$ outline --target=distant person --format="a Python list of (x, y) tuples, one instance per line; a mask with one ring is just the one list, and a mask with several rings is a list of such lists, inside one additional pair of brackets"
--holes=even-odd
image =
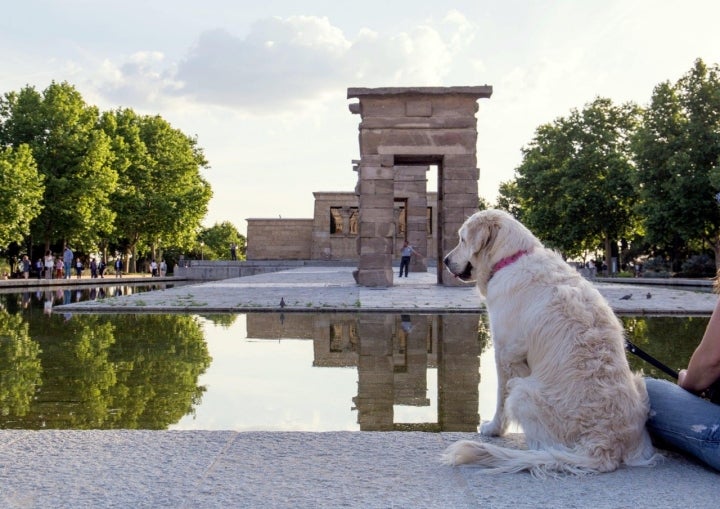
[(43, 277), (44, 267), (43, 261), (42, 258), (38, 258), (36, 262), (35, 263), (35, 267), (37, 271), (37, 279), (41, 279)]
[(71, 249), (66, 245), (64, 249), (62, 258), (64, 267), (65, 278), (71, 278), (71, 271), (74, 255)]
[(92, 256), (90, 263), (91, 278), (97, 278), (98, 276), (98, 265), (96, 259)]
[(27, 255), (23, 255), (23, 256), (20, 263), (20, 270), (24, 279), (28, 279), (29, 277), (30, 272), (31, 264), (30, 260)]
[(122, 261), (120, 257), (118, 256), (115, 261), (114, 263), (115, 273), (115, 277), (117, 278), (121, 278), (122, 276)]
[(158, 275), (158, 265), (155, 259), (152, 259), (151, 263), (150, 264), (150, 268), (151, 276), (153, 277), (157, 277)]
[(167, 273), (167, 265), (164, 259), (161, 259), (160, 266), (160, 275), (161, 277), (165, 277)]
[(104, 273), (106, 269), (106, 265), (104, 261), (105, 260), (101, 258), (99, 263), (98, 266), (98, 270), (99, 276), (100, 278), (104, 278)]
[(62, 279), (63, 277), (64, 265), (63, 259), (58, 255), (55, 259), (55, 278), (58, 279)]
[(50, 250), (47, 250), (44, 258), (45, 278), (48, 279), (52, 279), (55, 268), (55, 259)]
[(234, 261), (237, 260), (237, 245), (236, 243), (232, 243), (230, 246), (231, 261), (232, 260)]
[(406, 279), (408, 276), (408, 272), (412, 254), (415, 254), (421, 257), (423, 256), (414, 249), (408, 242), (409, 241), (405, 240), (401, 252), (401, 261), (400, 266), (399, 277), (402, 277), (404, 272)]
[(84, 269), (83, 264), (81, 259), (80, 258), (76, 258), (76, 263), (75, 265), (76, 269), (76, 273), (77, 279), (80, 279), (82, 275), (83, 267)]

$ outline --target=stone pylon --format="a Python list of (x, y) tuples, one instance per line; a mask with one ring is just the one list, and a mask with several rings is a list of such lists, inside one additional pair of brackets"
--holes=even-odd
[(438, 283), (453, 285), (458, 284), (442, 267), (442, 257), (455, 245), (458, 227), (478, 209), (477, 126), (478, 99), (491, 97), (492, 87), (486, 85), (469, 87), (348, 88), (347, 99), (357, 98), (359, 102), (350, 104), (350, 112), (361, 115), (359, 130), (360, 159), (357, 163), (358, 181), (356, 189), (359, 199), (359, 225), (358, 248), (359, 260), (355, 278), (360, 285), (372, 287), (385, 287), (393, 285), (393, 270), (392, 266), (397, 234), (394, 219), (395, 181), (399, 173), (397, 168), (413, 165), (438, 168), (437, 253), (421, 253), (426, 257), (438, 259)]

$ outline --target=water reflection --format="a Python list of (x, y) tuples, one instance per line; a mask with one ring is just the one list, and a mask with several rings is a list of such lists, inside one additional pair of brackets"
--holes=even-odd
[[(169, 315), (65, 315), (45, 312), (45, 302), (57, 303), (85, 297), (68, 290), (0, 295), (0, 428), (38, 429), (43, 428), (100, 429), (124, 428), (163, 429), (176, 427), (200, 429), (285, 429), (320, 430), (343, 429), (381, 430), (476, 431), (480, 418), (489, 419), (493, 410), (479, 410), (478, 401), (490, 400), (494, 404), (494, 367), (481, 359), (493, 358), (485, 314), (420, 315), (348, 313)], [(671, 367), (685, 367), (709, 320), (702, 317), (642, 317), (622, 317), (630, 340)], [(319, 394), (331, 391), (339, 403), (330, 410), (308, 407), (309, 417), (288, 417), (294, 407), (330, 406)], [(630, 355), (631, 366), (654, 376), (662, 376), (653, 367)], [(337, 420), (353, 420), (352, 428), (327, 417), (328, 412), (344, 414)], [(408, 419), (408, 409), (422, 410), (419, 419)], [(270, 373), (271, 383), (264, 386), (259, 373)], [(260, 402), (247, 403), (255, 394)], [(218, 404), (215, 395), (224, 395)]]

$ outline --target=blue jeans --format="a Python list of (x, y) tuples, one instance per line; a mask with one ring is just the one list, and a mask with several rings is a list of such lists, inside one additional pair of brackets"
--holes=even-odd
[(402, 256), (401, 259), (399, 274), (399, 278), (403, 276), (403, 270), (407, 279), (408, 275), (408, 270), (411, 258), (410, 256)]
[(71, 275), (72, 267), (72, 263), (70, 262), (65, 261), (64, 264), (64, 277), (66, 278), (70, 278), (72, 274)]
[(697, 396), (666, 380), (647, 378), (645, 380), (651, 406), (647, 427), (655, 443), (661, 447), (665, 446), (691, 455), (717, 470), (720, 470), (720, 406)]

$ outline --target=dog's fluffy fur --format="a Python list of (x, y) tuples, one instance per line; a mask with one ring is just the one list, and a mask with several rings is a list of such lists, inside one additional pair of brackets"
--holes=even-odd
[(609, 472), (624, 464), (633, 466), (654, 464), (656, 456), (645, 428), (649, 408), (647, 392), (640, 376), (630, 371), (624, 352), (624, 331), (619, 321), (598, 291), (554, 252), (546, 248), (525, 226), (503, 211), (487, 210), (473, 214), (459, 230), (459, 243), (445, 258), (445, 264), (452, 273), (466, 281), (475, 281), (480, 292), (485, 296), (495, 350), (498, 384), (497, 407), (493, 420), (482, 424), (480, 434), (488, 436), (503, 435), (513, 420), (521, 424), (529, 450), (510, 449), (484, 442), (458, 441), (445, 451), (442, 459), (448, 464), (478, 463), (496, 472), (529, 471), (534, 474)]

